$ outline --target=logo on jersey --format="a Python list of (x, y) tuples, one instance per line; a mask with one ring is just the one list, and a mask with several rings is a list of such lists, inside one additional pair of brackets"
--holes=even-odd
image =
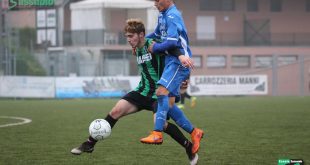
[(140, 64), (144, 63), (148, 61), (151, 61), (152, 60), (152, 56), (151, 53), (146, 53), (148, 54), (145, 54), (141, 56), (137, 56), (137, 63)]
[(161, 35), (161, 39), (165, 40), (167, 36), (167, 32), (166, 21), (163, 17), (162, 15), (160, 18), (159, 16), (159, 28)]

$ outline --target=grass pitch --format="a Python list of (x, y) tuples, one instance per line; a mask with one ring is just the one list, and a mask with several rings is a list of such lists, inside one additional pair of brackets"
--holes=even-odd
[[(84, 100), (0, 100), (0, 116), (14, 116), (32, 119), (31, 123), (23, 125), (0, 128), (0, 165), (21, 165), (77, 164), (83, 165), (87, 164), (130, 165), (159, 164), (176, 165), (189, 164), (184, 150), (167, 135), (164, 135), (164, 142), (161, 146), (141, 144), (138, 139), (149, 134), (153, 127), (151, 112), (143, 111), (120, 119), (113, 129), (112, 134), (108, 139), (97, 144), (93, 153), (75, 156), (70, 153), (70, 149), (77, 146), (88, 138), (88, 126), (93, 119), (105, 117), (117, 100), (111, 99), (101, 99), (93, 100), (88, 99)], [(306, 163), (310, 163), (310, 97), (223, 97), (215, 98), (197, 98), (197, 106), (191, 109), (187, 108), (184, 112), (194, 125), (206, 131), (206, 137), (202, 140), (199, 155), (199, 165), (214, 164), (234, 164), (238, 165), (261, 164), (275, 165), (279, 159), (303, 159)], [(17, 122), (19, 120), (0, 118), (0, 125)], [(185, 133), (189, 139), (189, 135)]]

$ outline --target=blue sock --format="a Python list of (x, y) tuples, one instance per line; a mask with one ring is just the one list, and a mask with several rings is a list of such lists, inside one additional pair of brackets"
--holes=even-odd
[(192, 132), (194, 128), (190, 121), (187, 119), (182, 110), (180, 110), (175, 104), (169, 109), (168, 116), (169, 116), (175, 121), (178, 126), (179, 126), (187, 132), (190, 133)]
[(164, 128), (164, 125), (167, 119), (167, 113), (169, 110), (169, 97), (166, 95), (159, 95), (157, 101), (158, 99), (158, 108), (157, 108), (155, 124), (154, 130), (156, 131), (160, 131), (162, 132)]

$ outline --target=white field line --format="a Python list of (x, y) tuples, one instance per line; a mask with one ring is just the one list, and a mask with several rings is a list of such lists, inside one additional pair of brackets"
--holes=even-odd
[(26, 124), (32, 122), (32, 120), (27, 118), (18, 117), (8, 116), (0, 116), (0, 118), (7, 118), (11, 119), (22, 120), (21, 122), (12, 123), (8, 124), (0, 125), (0, 129), (2, 127), (6, 127), (20, 125)]

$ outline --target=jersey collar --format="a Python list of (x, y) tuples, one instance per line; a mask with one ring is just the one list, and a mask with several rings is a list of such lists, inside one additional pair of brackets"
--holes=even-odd
[(174, 8), (176, 8), (175, 4), (172, 5), (167, 9), (166, 10), (161, 12), (162, 14), (166, 14), (167, 13)]

